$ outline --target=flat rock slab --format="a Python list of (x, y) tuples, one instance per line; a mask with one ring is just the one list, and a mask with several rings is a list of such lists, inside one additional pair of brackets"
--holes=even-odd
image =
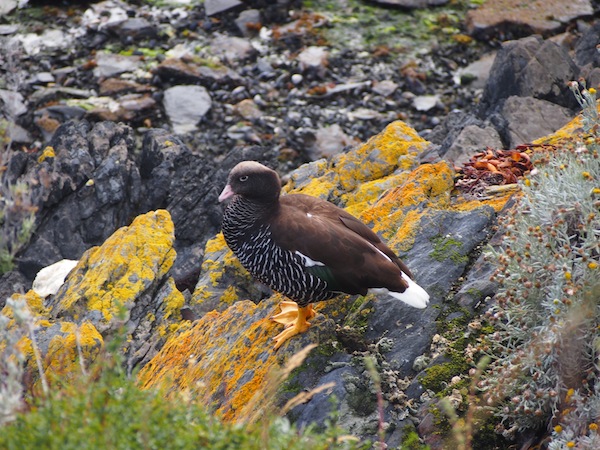
[(546, 0), (542, 1), (520, 0), (497, 0), (486, 2), (477, 9), (468, 13), (466, 22), (469, 33), (478, 38), (485, 38), (495, 34), (499, 31), (507, 29), (521, 32), (516, 34), (536, 34), (549, 35), (558, 31), (572, 20), (593, 14), (593, 9), (590, 0)]

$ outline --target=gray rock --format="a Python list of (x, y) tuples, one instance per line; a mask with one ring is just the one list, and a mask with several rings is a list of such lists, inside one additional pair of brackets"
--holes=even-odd
[(595, 67), (600, 67), (600, 53), (597, 48), (597, 46), (600, 41), (600, 22), (596, 22), (585, 30), (578, 41), (575, 47), (575, 61), (580, 68), (587, 65), (591, 65)]
[(121, 36), (121, 40), (124, 37), (131, 37), (134, 41), (137, 40), (156, 36), (158, 31), (156, 26), (143, 18), (130, 18), (117, 24), (112, 29)]
[(503, 144), (499, 134), (496, 129), (490, 126), (483, 127), (476, 125), (468, 125), (463, 128), (447, 150), (443, 156), (445, 160), (452, 163), (456, 166), (460, 166), (469, 160), (472, 155), (489, 147), (496, 149), (503, 148)]
[(496, 56), (496, 51), (483, 56), (467, 66), (456, 71), (453, 77), (454, 81), (457, 85), (468, 85), (473, 88), (483, 89), (488, 80), (492, 66)]
[(94, 71), (94, 76), (99, 77), (97, 78), (104, 77), (105, 78), (115, 76), (125, 72), (130, 72), (138, 69), (141, 65), (140, 57), (135, 56), (126, 56), (101, 52), (96, 55), (96, 61), (97, 65)]
[(92, 127), (86, 122), (69, 122), (57, 130), (51, 142), (56, 157), (46, 159), (42, 164), (31, 164), (23, 176), (47, 181), (34, 186), (32, 197), (37, 200), (39, 221), (31, 242), (17, 260), (19, 269), (28, 277), (32, 277), (42, 268), (64, 258), (79, 259), (82, 253), (93, 245), (99, 245), (119, 227), (128, 224), (137, 213), (141, 192), (141, 186), (139, 172), (133, 161), (135, 146), (132, 130), (126, 126), (107, 122), (99, 123)]
[(309, 150), (309, 154), (313, 160), (332, 157), (337, 154), (342, 152), (345, 147), (355, 143), (352, 137), (346, 134), (338, 124), (335, 124), (330, 126), (318, 128), (315, 133), (315, 141), (313, 146)]
[(188, 85), (183, 85), (170, 88), (164, 91), (163, 106), (176, 134), (184, 134), (193, 131), (199, 121), (210, 109), (212, 105), (211, 97), (206, 89), (202, 86)]
[(503, 100), (511, 96), (532, 97), (547, 101), (571, 108), (576, 108), (576, 102), (572, 94), (567, 86), (567, 82), (576, 79), (579, 74), (579, 70), (565, 49), (554, 42), (542, 40), (538, 35), (514, 41), (509, 41), (504, 43), (498, 52), (491, 69), (491, 75), (486, 85), (481, 101), (480, 115), (485, 116), (497, 109)]
[(238, 28), (244, 36), (248, 37), (256, 34), (257, 30), (254, 28), (262, 22), (260, 11), (256, 9), (249, 9), (241, 12), (235, 22)]
[(233, 36), (220, 35), (213, 40), (211, 45), (211, 49), (213, 53), (228, 62), (233, 62), (246, 60), (254, 57), (257, 53), (253, 46), (247, 39)]
[(319, 76), (324, 76), (326, 69), (328, 56), (328, 52), (324, 47), (310, 46), (305, 49), (298, 54), (297, 59), (301, 72), (307, 72), (314, 73)]
[(27, 112), (27, 108), (24, 102), (24, 97), (18, 92), (9, 91), (9, 90), (0, 89), (0, 99), (3, 104), (3, 112), (14, 119)]
[(379, 298), (374, 304), (374, 311), (369, 319), (369, 328), (364, 337), (372, 342), (376, 342), (384, 336), (392, 341), (391, 349), (385, 355), (392, 369), (398, 371), (403, 376), (411, 374), (414, 359), (428, 350), (435, 329), (430, 326), (436, 319), (440, 312), (435, 306), (447, 295), (452, 285), (462, 274), (469, 261), (468, 255), (488, 236), (489, 229), (495, 218), (495, 214), (492, 208), (485, 207), (465, 213), (438, 211), (423, 220), (427, 223), (421, 223), (419, 233), (412, 248), (406, 255), (401, 255), (410, 267), (417, 282), (432, 296), (430, 306), (424, 310), (417, 310), (401, 303), (392, 298)]
[[(17, 24), (2, 24), (4, 25), (0, 25), (0, 35), (8, 35), (16, 33), (19, 29), (21, 27)], [(8, 1), (4, 4), (9, 5), (10, 0), (6, 0)], [(3, 14), (2, 10), (1, 9), (0, 12), (0, 18)]]
[(572, 117), (571, 111), (568, 109), (547, 101), (531, 98), (511, 96), (504, 103), (501, 113), (506, 121), (506, 133), (509, 139), (508, 144), (508, 148), (513, 148), (520, 144), (529, 143), (538, 138), (551, 134), (569, 122)]
[(386, 97), (390, 96), (398, 89), (398, 84), (391, 80), (381, 80), (383, 81), (373, 83), (372, 88), (373, 92)]
[(215, 15), (229, 10), (239, 6), (243, 5), (243, 2), (236, 0), (205, 0), (204, 3), (205, 12), (207, 16)]
[(24, 128), (15, 123), (9, 123), (7, 132), (12, 142), (19, 143), (29, 144), (33, 142), (33, 138), (29, 132)]

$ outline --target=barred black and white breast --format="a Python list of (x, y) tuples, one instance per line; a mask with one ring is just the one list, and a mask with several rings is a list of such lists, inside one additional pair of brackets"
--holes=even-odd
[(230, 173), (227, 184), (219, 197), (219, 201), (229, 201), (225, 209), (222, 228), (226, 242), (245, 268), (257, 279), (303, 306), (309, 303), (330, 299), (340, 293), (365, 294), (371, 289), (382, 291), (414, 307), (423, 308), (428, 305), (429, 295), (413, 280), (409, 269), (379, 238), (371, 229), (350, 214), (330, 203), (320, 199), (300, 194), (280, 195), (281, 181), (276, 172), (254, 161), (246, 161), (238, 164)]

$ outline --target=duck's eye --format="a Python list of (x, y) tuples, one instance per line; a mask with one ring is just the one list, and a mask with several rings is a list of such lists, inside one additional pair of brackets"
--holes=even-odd
[(246, 175), (241, 176), (239, 177), (239, 181), (244, 182), (248, 180), (248, 176)]

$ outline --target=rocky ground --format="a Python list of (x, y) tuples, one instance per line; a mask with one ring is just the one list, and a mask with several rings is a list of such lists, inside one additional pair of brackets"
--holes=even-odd
[[(241, 159), (257, 159), (279, 169), (291, 181), (288, 189), (307, 190), (360, 213), (373, 208), (369, 224), (391, 241), (435, 297), (436, 308), (421, 316), (410, 316), (414, 329), (395, 328), (376, 305), (348, 303), (335, 323), (325, 319), (316, 330), (340, 345), (326, 350), (331, 365), (326, 372), (310, 372), (302, 382), (307, 387), (336, 378), (346, 424), (362, 437), (376, 435), (377, 413), (360, 409), (368, 377), (364, 367), (352, 363), (356, 351), (376, 354), (392, 388), (388, 391), (389, 443), (398, 444), (408, 424), (408, 403), (426, 393), (420, 382), (405, 380), (431, 363), (431, 359), (415, 359), (436, 346), (437, 320), (463, 317), (443, 301), (454, 292), (460, 307), (470, 311), (494, 292), (486, 266), (477, 259), (479, 246), (491, 237), (496, 213), (504, 205), (484, 188), (509, 181), (509, 177), (475, 175), (477, 183), (456, 179), (463, 203), (443, 203), (456, 194), (451, 165), (461, 165), (486, 147), (511, 149), (556, 131), (575, 115), (578, 107), (566, 82), (579, 79), (594, 87), (600, 82), (600, 58), (595, 46), (600, 40), (600, 25), (593, 19), (598, 3), (550, 1), (515, 15), (510, 0), (481, 6), (464, 2), (407, 2), (402, 9), (389, 8), (392, 2), (240, 2), (232, 0), (166, 4), (109, 2), (51, 5), (32, 1), (22, 9), (0, 10), (2, 130), (6, 147), (3, 156), (3, 206), (8, 212), (17, 202), (36, 212), (31, 239), (19, 241), (23, 216), (7, 214), (2, 220), (2, 238), (15, 255), (14, 266), (0, 278), (0, 307), (11, 293), (28, 290), (38, 270), (64, 258), (83, 261), (60, 295), (47, 301), (53, 320), (85, 320), (95, 325), (94, 343), (112, 333), (110, 318), (98, 316), (98, 308), (70, 302), (68, 294), (89, 289), (82, 280), (103, 258), (87, 249), (104, 244), (105, 257), (116, 261), (115, 230), (131, 224), (132, 243), (123, 244), (136, 255), (144, 250), (135, 237), (134, 217), (163, 208), (170, 213), (144, 216), (163, 236), (156, 255), (122, 262), (113, 274), (137, 299), (128, 319), (133, 341), (128, 355), (131, 369), (145, 366), (164, 346), (168, 328), (183, 317), (202, 318), (184, 337), (204, 343), (194, 332), (221, 323), (207, 311), (225, 310), (219, 321), (237, 323), (242, 312), (228, 307), (232, 299), (260, 300), (269, 294), (235, 271), (222, 269), (231, 262), (215, 237), (222, 213), (216, 199), (229, 169)], [(326, 397), (294, 412), (300, 422), (323, 421)], [(417, 168), (411, 179), (419, 189), (403, 191), (417, 207), (384, 195), (390, 187), (406, 185), (408, 169)], [(259, 335), (253, 357), (273, 363), (265, 335)], [(369, 312), (368, 333), (356, 338), (357, 311)], [(436, 225), (414, 235), (391, 232), (418, 223)], [(255, 321), (266, 319), (272, 298), (260, 304), (250, 317)], [(419, 418), (421, 435), (429, 435), (433, 424), (424, 411)], [(57, 325), (43, 332), (46, 344), (62, 332)], [(366, 163), (364, 179), (349, 179), (355, 168)], [(160, 370), (157, 364), (146, 370), (148, 385)], [(247, 335), (247, 327), (232, 330), (235, 339)], [(392, 210), (374, 206), (380, 194), (385, 198), (378, 205), (395, 204)], [(152, 267), (152, 274), (139, 275), (139, 265)], [(25, 198), (10, 188), (25, 185)], [(176, 340), (162, 352), (178, 351)], [(193, 310), (189, 317), (179, 309), (184, 304)], [(214, 352), (206, 358), (222, 359), (222, 353)], [(219, 285), (215, 273), (224, 273)], [(334, 309), (324, 312), (336, 319)]]

